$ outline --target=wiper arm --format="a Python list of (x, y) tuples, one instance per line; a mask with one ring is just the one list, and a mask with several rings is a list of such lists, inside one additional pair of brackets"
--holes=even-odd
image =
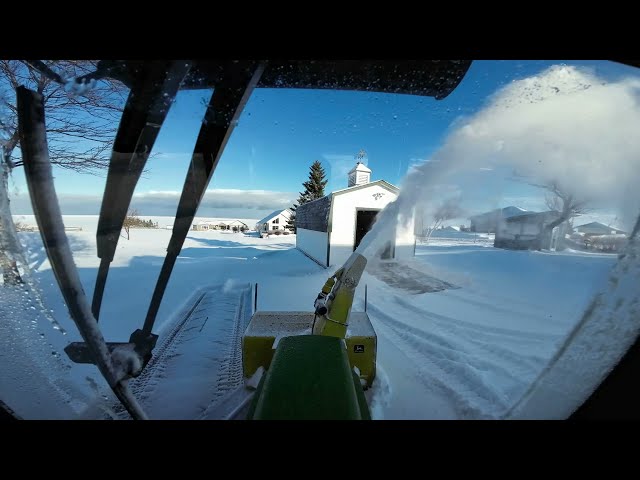
[(176, 96), (179, 88), (191, 67), (191, 61), (176, 61), (171, 63), (159, 62), (150, 66), (147, 74), (137, 79), (129, 95), (114, 143), (97, 229), (97, 253), (101, 261), (96, 280), (92, 304), (93, 315), (98, 320), (108, 272), (115, 253), (119, 238), (136, 185), (149, 157), (161, 127)]

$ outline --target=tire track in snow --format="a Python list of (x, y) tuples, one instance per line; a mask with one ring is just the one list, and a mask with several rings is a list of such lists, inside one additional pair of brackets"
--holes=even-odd
[(179, 354), (176, 351), (178, 345), (182, 344), (182, 338), (191, 328), (184, 328), (189, 321), (200, 307), (208, 305), (206, 301), (207, 292), (201, 293), (193, 306), (185, 315), (183, 319), (176, 324), (165, 338), (161, 345), (156, 351), (149, 363), (145, 368), (140, 376), (133, 381), (131, 386), (134, 393), (140, 400), (143, 404), (151, 397), (159, 379), (165, 378), (165, 367), (168, 360)]
[(468, 366), (474, 370), (485, 372), (495, 372), (514, 383), (519, 383), (519, 376), (515, 374), (509, 369), (493, 361), (488, 361), (484, 355), (477, 355), (453, 341), (451, 337), (428, 332), (391, 318), (389, 317), (386, 322), (406, 332), (417, 340), (422, 342), (428, 346), (433, 354), (444, 360)]
[[(488, 331), (483, 331), (468, 327), (469, 323), (450, 317), (443, 316), (429, 311), (423, 310), (401, 298), (396, 296), (395, 300), (400, 306), (424, 319), (431, 321), (436, 328), (446, 331), (475, 349), (480, 348), (488, 354), (517, 365), (523, 364), (530, 368), (538, 368), (552, 355), (555, 345), (561, 340), (561, 336), (550, 335), (542, 337), (538, 335), (530, 336), (528, 332), (520, 332), (513, 330), (509, 334), (501, 333), (491, 333), (492, 327), (486, 327)], [(524, 354), (523, 351), (529, 350), (533, 348), (549, 351), (547, 355), (528, 353)]]
[(218, 405), (228, 393), (238, 388), (244, 384), (242, 365), (242, 336), (247, 326), (251, 311), (251, 289), (248, 295), (246, 292), (241, 295), (240, 302), (236, 309), (233, 325), (229, 338), (225, 343), (229, 348), (227, 357), (223, 361), (218, 374), (217, 382), (218, 388), (213, 398), (198, 417), (198, 419), (207, 419), (211, 409)]
[(369, 309), (375, 312), (378, 321), (376, 331), (388, 338), (390, 342), (399, 347), (404, 354), (409, 363), (413, 364), (413, 369), (418, 373), (415, 377), (418, 382), (427, 388), (428, 392), (435, 393), (447, 398), (458, 418), (463, 419), (490, 419), (497, 418), (498, 414), (491, 411), (495, 411), (494, 402), (500, 400), (491, 392), (488, 398), (483, 397), (482, 393), (474, 392), (473, 387), (460, 381), (459, 376), (447, 371), (439, 364), (434, 361), (422, 342), (414, 340), (397, 326), (390, 325), (389, 321), (394, 320), (374, 305), (369, 304)]
[[(455, 323), (466, 330), (473, 331), (473, 336), (481, 336), (488, 339), (508, 339), (509, 342), (524, 340), (528, 343), (532, 341), (542, 343), (552, 341), (558, 338), (558, 335), (547, 333), (533, 332), (494, 326), (482, 325), (457, 318), (436, 313), (424, 310), (399, 296), (394, 294), (394, 299), (404, 307), (422, 315), (427, 315), (434, 320), (444, 324), (448, 324)], [(491, 305), (478, 305), (491, 309)], [(515, 316), (519, 315), (519, 312), (510, 312)], [(465, 299), (460, 299), (461, 302), (465, 302)]]
[(534, 335), (534, 339), (526, 333), (494, 327), (494, 333), (485, 336), (476, 330), (480, 327), (474, 324), (473, 331), (457, 324), (458, 320), (422, 310), (396, 295), (396, 303), (410, 316), (417, 314), (423, 319), (428, 319), (435, 331), (430, 332), (397, 320), (384, 312), (373, 303), (369, 303), (373, 319), (383, 326), (384, 334), (410, 358), (417, 368), (421, 382), (431, 388), (435, 387), (454, 401), (455, 409), (462, 418), (492, 418), (500, 415), (527, 386), (527, 378), (534, 378), (537, 371), (544, 366), (545, 357), (531, 354), (524, 355), (495, 342), (512, 342), (516, 340), (529, 346), (544, 344), (551, 352), (554, 342), (549, 342), (550, 335)]
[[(160, 345), (156, 347), (155, 351), (151, 359), (139, 376), (133, 379), (129, 380), (131, 389), (133, 393), (140, 402), (143, 408), (145, 408), (146, 401), (152, 394), (159, 380), (166, 377), (165, 372), (166, 360), (175, 356), (175, 345), (180, 343), (180, 339), (184, 332), (183, 328), (188, 322), (199, 306), (201, 306), (206, 295), (206, 292), (194, 295), (196, 299), (193, 305), (187, 310), (183, 310), (182, 314), (178, 314), (176, 318), (181, 318), (164, 337)], [(122, 419), (131, 419), (130, 415), (118, 401), (113, 408), (114, 412)]]
[[(185, 414), (190, 418), (200, 418), (209, 408), (242, 383), (241, 337), (245, 327), (247, 303), (250, 295), (235, 287), (228, 291), (215, 285), (193, 295), (195, 301), (175, 317), (178, 321), (173, 325), (155, 350), (153, 358), (140, 376), (132, 381), (132, 387), (152, 418), (175, 417)], [(192, 398), (186, 398), (178, 385), (193, 376), (194, 388)], [(171, 392), (173, 381), (176, 385), (175, 394)]]
[[(472, 295), (482, 296), (482, 293), (473, 293), (465, 290), (464, 294), (458, 291), (448, 290), (447, 295), (457, 301), (476, 306), (493, 311), (513, 316), (524, 317), (536, 321), (540, 319), (540, 315), (536, 313), (540, 308), (540, 304), (534, 304), (522, 301), (515, 302), (509, 299), (499, 299), (491, 294), (493, 302), (489, 302), (472, 298)], [(518, 305), (526, 309), (516, 309), (499, 305), (503, 300), (511, 307)], [(543, 336), (548, 334), (537, 332), (529, 332), (535, 336)]]

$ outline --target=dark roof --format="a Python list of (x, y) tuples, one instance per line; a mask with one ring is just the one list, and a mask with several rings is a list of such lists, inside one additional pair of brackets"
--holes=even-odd
[(534, 219), (540, 219), (544, 221), (552, 221), (559, 217), (560, 213), (556, 211), (546, 211), (544, 212), (530, 212), (519, 215), (512, 216), (504, 219), (507, 222), (517, 222), (528, 221)]
[(297, 207), (296, 212), (296, 228), (311, 230), (322, 232), (327, 232), (328, 228), (329, 216), (331, 208), (331, 204), (332, 194), (331, 194), (321, 198), (304, 204)]
[(503, 208), (499, 208), (485, 213), (474, 215), (468, 218), (471, 220), (481, 220), (485, 218), (491, 218), (496, 217), (507, 218), (519, 215), (530, 212), (519, 207), (513, 206), (508, 206)]

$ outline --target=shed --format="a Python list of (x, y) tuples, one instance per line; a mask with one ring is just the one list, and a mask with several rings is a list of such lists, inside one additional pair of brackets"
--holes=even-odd
[[(383, 180), (369, 181), (371, 170), (359, 162), (350, 172), (348, 188), (336, 191), (317, 200), (300, 205), (296, 211), (296, 226), (297, 232), (296, 247), (306, 255), (324, 267), (340, 265), (346, 261), (372, 227), (379, 212), (398, 197), (399, 188)], [(389, 240), (384, 251), (380, 252), (382, 257), (387, 259), (412, 257), (415, 252), (415, 236), (414, 232), (415, 216), (412, 211), (412, 217), (396, 226), (393, 232), (387, 232)]]

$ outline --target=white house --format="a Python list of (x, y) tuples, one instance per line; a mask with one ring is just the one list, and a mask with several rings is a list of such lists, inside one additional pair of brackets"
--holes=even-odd
[(201, 221), (192, 225), (192, 229), (195, 231), (207, 231), (211, 228), (209, 222)]
[(587, 235), (626, 235), (625, 231), (603, 224), (599, 222), (592, 222), (575, 227), (575, 231)]
[[(247, 224), (239, 220), (207, 220), (205, 221), (200, 221), (192, 225), (192, 229), (196, 231), (223, 230), (230, 230), (237, 231), (250, 230)], [(166, 228), (173, 228), (171, 226)]]
[(546, 211), (544, 212), (529, 212), (500, 219), (495, 234), (494, 247), (510, 249), (525, 249), (538, 250), (542, 249), (553, 250), (561, 250), (564, 246), (564, 240), (568, 227), (566, 221), (557, 226), (550, 232), (545, 232), (546, 227), (554, 221), (559, 218), (560, 213), (556, 211)]
[(470, 231), (478, 233), (496, 233), (498, 226), (502, 220), (512, 217), (535, 212), (529, 212), (519, 207), (509, 206), (508, 207), (497, 209), (481, 214), (475, 215), (470, 217)]
[(222, 228), (223, 222), (219, 222), (218, 228), (227, 230), (240, 231), (245, 230), (249, 230), (249, 229), (248, 225), (243, 222), (239, 220), (232, 220), (234, 221), (230, 221), (224, 222), (224, 228)]
[(291, 217), (292, 213), (291, 209), (287, 209), (283, 210), (278, 210), (273, 212), (262, 219), (256, 223), (255, 230), (259, 232), (269, 232), (279, 230), (284, 230), (287, 224)]
[[(359, 161), (348, 175), (348, 187), (334, 192), (320, 199), (299, 206), (296, 211), (296, 228), (297, 232), (296, 247), (309, 257), (321, 265), (327, 267), (340, 265), (346, 261), (372, 227), (378, 213), (397, 198), (399, 191), (397, 187), (383, 180), (370, 181), (371, 170)], [(409, 220), (396, 224), (394, 232), (386, 232), (390, 240), (382, 254), (382, 258), (405, 258), (415, 255), (414, 215)]]

